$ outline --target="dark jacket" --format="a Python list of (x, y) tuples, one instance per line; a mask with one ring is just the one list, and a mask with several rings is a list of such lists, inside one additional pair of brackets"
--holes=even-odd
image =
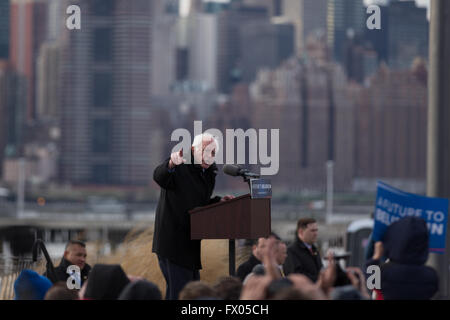
[(251, 273), (253, 269), (256, 265), (261, 264), (261, 261), (256, 258), (252, 253), (248, 260), (243, 263), (238, 267), (237, 272), (237, 277), (239, 277), (243, 282), (247, 275)]
[(131, 282), (122, 290), (118, 300), (162, 300), (162, 296), (161, 292), (157, 286), (157, 285), (153, 283), (146, 280), (139, 280), (137, 281)]
[(188, 211), (195, 208), (218, 202), (220, 201), (220, 197), (211, 198), (214, 189), (217, 166), (214, 164), (204, 171), (200, 165), (194, 164), (182, 164), (175, 167), (173, 172), (168, 170), (169, 158), (154, 170), (154, 180), (161, 188), (160, 197), (156, 211), (153, 245), (152, 251), (162, 257), (166, 258), (173, 263), (189, 269), (196, 270), (201, 269), (201, 251), (200, 240), (190, 240), (190, 217)]
[[(57, 279), (56, 283), (57, 282), (61, 281), (66, 282), (69, 275), (67, 272), (67, 268), (73, 263), (71, 263), (63, 257), (58, 267), (54, 268), (56, 277)], [(85, 264), (84, 268), (81, 271), (81, 286), (88, 279), (89, 273), (91, 269), (90, 265), (86, 264)], [(51, 279), (49, 269), (47, 269), (45, 273), (43, 275)]]
[(90, 300), (117, 300), (124, 288), (131, 282), (123, 270), (120, 265), (116, 265), (96, 264), (92, 269), (85, 291), (84, 298)]
[(286, 276), (292, 273), (302, 274), (308, 277), (311, 281), (316, 282), (323, 265), (321, 259), (320, 254), (317, 249), (314, 245), (312, 247), (313, 255), (305, 245), (300, 239), (296, 238), (296, 240), (288, 247), (287, 252), (287, 257), (285, 262), (283, 266), (284, 272)]
[(428, 258), (429, 251), (429, 237), (426, 223), (423, 219), (414, 217), (406, 217), (390, 225), (387, 230), (383, 242), (385, 251), (385, 255), (390, 261), (382, 265), (379, 260), (369, 260), (366, 265), (380, 264), (381, 276), (381, 291), (385, 300), (426, 300), (431, 299), (438, 289), (438, 275), (434, 269), (425, 265)]

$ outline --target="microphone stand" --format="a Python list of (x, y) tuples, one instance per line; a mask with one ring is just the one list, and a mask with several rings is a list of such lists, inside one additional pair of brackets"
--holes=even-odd
[(244, 183), (247, 183), (249, 188), (250, 193), (251, 191), (251, 186), (250, 179), (251, 181), (250, 177), (246, 176), (243, 176), (243, 179)]
[(242, 175), (244, 182), (248, 184), (250, 192), (251, 192), (251, 181), (249, 181), (253, 178), (258, 179), (260, 178), (260, 176), (249, 172), (247, 169), (242, 169), (242, 171), (243, 175)]

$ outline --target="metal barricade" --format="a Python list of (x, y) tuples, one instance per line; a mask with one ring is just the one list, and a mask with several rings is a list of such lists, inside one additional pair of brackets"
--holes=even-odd
[[(0, 254), (0, 300), (10, 300), (14, 299), (14, 284), (21, 272), (25, 269), (30, 269), (35, 270), (42, 265), (45, 259), (47, 272), (49, 279), (54, 283), (56, 279), (53, 263), (47, 251), (44, 242), (39, 239), (35, 241), (32, 250), (32, 257), (2, 257)], [(43, 252), (43, 257), (39, 254), (39, 250)], [(43, 269), (39, 271), (42, 273)]]
[(34, 267), (34, 263), (31, 258), (17, 257), (0, 257), (0, 300), (12, 300), (14, 297), (14, 283), (20, 274), (22, 270), (27, 269), (31, 269)]

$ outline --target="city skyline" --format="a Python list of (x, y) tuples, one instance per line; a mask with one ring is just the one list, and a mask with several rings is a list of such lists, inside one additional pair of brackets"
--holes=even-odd
[[(56, 1), (42, 0), (34, 9), (35, 21), (49, 20), (36, 29), (17, 18), (16, 8), (11, 13), (13, 30), (21, 31), (10, 44), (14, 53), (10, 70), (3, 66), (3, 86), (0, 90), (0, 108), (9, 118), (7, 131), (0, 131), (0, 145), (2, 149), (4, 180), (15, 181), (18, 156), (25, 156), (34, 181), (49, 181), (79, 185), (147, 185), (151, 179), (151, 169), (171, 150), (170, 134), (178, 127), (191, 131), (194, 120), (202, 120), (211, 128), (279, 128), (295, 133), (302, 145), (290, 148), (298, 154), (281, 167), (299, 170), (299, 178), (282, 169), (277, 181), (279, 187), (301, 188), (297, 181), (302, 181), (304, 188), (322, 189), (324, 185), (324, 161), (338, 159), (337, 186), (343, 190), (352, 190), (356, 179), (372, 179), (374, 175), (388, 173), (392, 178), (406, 179), (408, 174), (399, 170), (363, 169), (368, 167), (367, 160), (356, 162), (352, 157), (361, 145), (349, 128), (365, 127), (357, 121), (367, 121), (364, 117), (354, 118), (348, 110), (368, 107), (359, 101), (376, 78), (406, 73), (400, 78), (415, 84), (415, 76), (410, 74), (428, 58), (416, 47), (426, 47), (427, 25), (414, 23), (424, 12), (416, 9), (413, 16), (397, 14), (389, 30), (371, 43), (387, 50), (375, 50), (359, 39), (365, 38), (362, 0), (350, 2), (334, 1), (333, 20), (321, 14), (319, 21), (305, 18), (327, 9), (331, 1), (304, 2), (297, 10), (294, 1), (280, 13), (295, 12), (289, 19), (271, 17), (275, 12), (270, 1), (265, 1), (263, 8), (253, 1), (226, 7), (201, 7), (197, 1), (188, 15), (178, 16), (178, 2), (152, 2), (156, 6), (149, 8), (146, 1), (136, 1), (136, 9), (146, 16), (124, 10), (124, 0), (116, 0), (114, 8), (105, 1), (76, 0), (85, 9), (82, 31), (57, 30), (59, 8), (54, 5)], [(391, 31), (412, 23), (417, 28), (408, 33)], [(272, 109), (287, 113), (293, 117), (281, 117), (277, 114), (264, 118)], [(376, 86), (384, 100), (389, 98), (388, 87)], [(408, 152), (416, 153), (408, 149), (391, 161), (393, 167)], [(348, 28), (356, 29), (355, 38), (348, 37)], [(424, 172), (418, 169), (415, 179), (424, 179)], [(388, 72), (380, 72), (382, 61), (387, 63)], [(219, 187), (227, 188), (232, 182), (225, 180)], [(332, 32), (333, 37), (323, 38), (327, 30)], [(346, 13), (341, 10), (344, 4), (351, 9)], [(411, 103), (403, 94), (398, 99)], [(352, 170), (344, 164), (355, 164)], [(424, 107), (422, 99), (417, 111)], [(374, 102), (374, 108), (381, 108)]]

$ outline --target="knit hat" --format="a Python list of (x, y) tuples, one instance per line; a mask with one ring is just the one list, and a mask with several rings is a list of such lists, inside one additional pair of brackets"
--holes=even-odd
[(52, 287), (52, 283), (49, 279), (44, 276), (39, 275), (38, 273), (32, 270), (24, 269), (20, 274), (16, 281), (14, 282), (15, 300), (44, 300), (45, 295), (48, 290)]

